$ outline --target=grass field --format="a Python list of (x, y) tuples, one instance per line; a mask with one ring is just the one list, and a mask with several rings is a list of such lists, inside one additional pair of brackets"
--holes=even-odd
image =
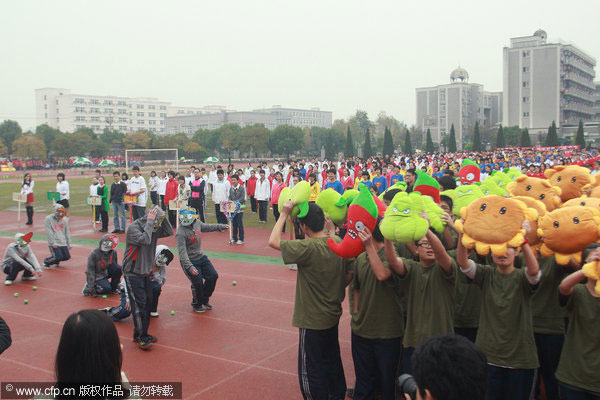
[[(91, 178), (87, 178), (69, 178), (68, 180), (70, 187), (70, 205), (69, 214), (76, 216), (91, 216), (91, 207), (85, 203), (89, 194), (89, 186), (91, 183)], [(47, 191), (55, 191), (56, 185), (56, 180), (35, 180), (34, 194), (35, 198), (34, 207), (36, 213), (50, 213), (52, 208), (52, 202), (47, 199)], [(21, 183), (0, 183), (0, 211), (17, 211), (17, 203), (12, 200), (12, 194), (15, 192), (20, 192)], [(258, 224), (258, 214), (251, 213), (249, 198), (246, 203), (246, 209), (244, 213), (244, 226), (251, 227), (263, 227), (272, 228), (274, 221), (272, 210), (268, 210), (268, 224)], [(216, 223), (216, 219), (214, 211), (214, 203), (208, 199), (206, 214), (208, 223)], [(112, 209), (109, 213), (110, 222), (108, 226), (112, 226)], [(22, 205), (22, 218), (26, 218), (24, 211), (24, 205)], [(147, 204), (151, 205), (150, 200)]]

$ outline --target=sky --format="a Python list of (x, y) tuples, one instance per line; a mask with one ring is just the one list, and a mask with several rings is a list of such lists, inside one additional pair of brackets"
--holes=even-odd
[(333, 119), (346, 118), (358, 109), (366, 110), (373, 120), (382, 110), (411, 125), (415, 122), (415, 88), (448, 83), (451, 71), (459, 65), (469, 72), (470, 82), (483, 84), (487, 91), (502, 91), (502, 47), (509, 46), (511, 37), (528, 36), (540, 28), (547, 30), (549, 42), (560, 41), (572, 43), (600, 61), (600, 0), (502, 0), (430, 0), (408, 1), (309, 0), (295, 1), (256, 0), (180, 1), (1, 0), (0, 5), (0, 36), (2, 40), (0, 66), (0, 120), (15, 119), (27, 130), (35, 127), (34, 89), (46, 87), (70, 88), (73, 93), (135, 97), (155, 97), (179, 106), (223, 105), (239, 111), (278, 105), (297, 108), (319, 107), (333, 112)]

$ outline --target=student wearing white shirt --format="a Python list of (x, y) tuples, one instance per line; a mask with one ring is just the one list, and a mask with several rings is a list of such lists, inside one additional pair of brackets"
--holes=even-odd
[(267, 223), (267, 214), (268, 204), (270, 197), (270, 181), (264, 176), (266, 175), (265, 171), (261, 169), (259, 172), (259, 177), (256, 182), (255, 194), (255, 198), (258, 203), (259, 223)]
[(159, 199), (159, 204), (161, 208), (165, 211), (166, 207), (164, 203), (164, 198), (166, 191), (166, 185), (168, 180), (166, 171), (161, 171), (161, 175), (158, 179), (157, 184), (157, 192)]
[(151, 201), (154, 206), (159, 205), (158, 189), (158, 185), (159, 179), (155, 171), (151, 171), (151, 176), (148, 183), (149, 183), (150, 187), (150, 195)]
[(56, 202), (62, 205), (65, 209), (65, 216), (68, 216), (69, 202), (70, 196), (69, 183), (65, 179), (64, 173), (60, 172), (57, 175), (56, 193), (57, 191), (60, 195), (60, 199)]
[(224, 178), (224, 172), (221, 168), (217, 172), (217, 179), (213, 185), (212, 199), (215, 205), (215, 212), (218, 223), (223, 224), (227, 224), (227, 219), (224, 213), (221, 212), (220, 205), (222, 201), (229, 201), (229, 192), (231, 185), (229, 181)]
[[(97, 191), (97, 189), (99, 185), (98, 176), (94, 176), (96, 177), (93, 177), (92, 183), (89, 187), (89, 196), (98, 196)], [(92, 209), (94, 213), (95, 222), (98, 223), (100, 222), (99, 207), (91, 205)]]
[(210, 168), (208, 175), (208, 181), (207, 181), (210, 187), (212, 193), (214, 184), (217, 180), (217, 170), (213, 164), (212, 165), (211, 163)]
[(128, 194), (133, 195), (137, 195), (137, 203), (132, 205), (133, 221), (143, 217), (145, 214), (146, 205), (147, 201), (147, 190), (146, 183), (144, 177), (140, 175), (139, 166), (135, 166), (132, 168), (134, 176), (129, 180), (128, 189)]

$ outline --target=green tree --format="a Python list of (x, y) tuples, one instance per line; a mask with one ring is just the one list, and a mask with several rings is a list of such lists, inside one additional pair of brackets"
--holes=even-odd
[(405, 140), (403, 148), (403, 153), (410, 155), (414, 154), (413, 153), (413, 150), (411, 140), (410, 131), (407, 129), (405, 133)]
[(521, 132), (521, 137), (519, 143), (519, 147), (532, 147), (531, 140), (529, 133), (527, 128), (524, 128)]
[(506, 147), (505, 140), (504, 136), (503, 129), (502, 125), (500, 125), (496, 136), (496, 148), (501, 148)]
[(363, 132), (366, 132), (366, 130), (372, 128), (373, 124), (370, 120), (366, 111), (362, 110), (357, 110), (354, 116), (355, 119), (357, 123)]
[(392, 157), (394, 154), (394, 147), (393, 140), (390, 129), (387, 126), (385, 129), (383, 145), (382, 149), (382, 153), (383, 157), (388, 156)]
[(394, 116), (388, 115), (385, 111), (381, 111), (378, 115), (375, 122), (377, 137), (383, 137), (385, 132), (386, 128), (390, 130), (392, 137), (394, 143), (401, 143), (403, 138), (403, 134), (407, 128), (406, 124), (397, 120)]
[(44, 143), (46, 147), (48, 153), (51, 151), (53, 142), (56, 138), (56, 137), (62, 133), (60, 130), (51, 127), (46, 124), (43, 124), (36, 127), (36, 131), (35, 133)]
[(425, 152), (428, 153), (432, 153), (436, 150), (435, 149), (431, 134), (429, 127), (427, 130), (426, 139), (426, 145)]
[(254, 124), (254, 125), (243, 127), (239, 135), (239, 141), (240, 143), (239, 148), (240, 152), (247, 154), (254, 154), (254, 155), (267, 153), (268, 149), (267, 145), (269, 130), (262, 124)]
[(371, 139), (370, 130), (368, 127), (365, 132), (365, 140), (363, 150), (363, 158), (368, 158), (374, 155), (373, 152), (371, 144)]
[(325, 146), (325, 157), (329, 160), (334, 160), (338, 157), (336, 157), (336, 153), (334, 145), (334, 141), (332, 131), (331, 133), (331, 129), (327, 134), (327, 136)]
[(141, 131), (135, 132), (130, 132), (126, 134), (123, 140), (123, 144), (126, 149), (145, 149), (150, 148), (151, 139), (145, 132)]
[(454, 153), (457, 151), (456, 136), (455, 131), (454, 124), (452, 124), (448, 141), (448, 150), (450, 153)]
[(9, 152), (12, 152), (12, 144), (18, 135), (22, 133), (22, 130), (20, 126), (16, 121), (10, 120), (4, 120), (0, 125), (0, 137), (8, 149)]
[(62, 133), (56, 136), (52, 144), (52, 148), (54, 155), (60, 158), (66, 158), (74, 156), (81, 156), (85, 153), (91, 139), (86, 135), (84, 136), (88, 139), (82, 142), (81, 137), (76, 137), (72, 134), (68, 133)]
[(100, 137), (98, 138), (108, 144), (110, 148), (117, 149), (121, 149), (123, 145), (123, 139), (125, 138), (125, 134), (117, 130), (110, 130), (106, 127)]
[(585, 141), (583, 124), (582, 120), (580, 120), (574, 143), (576, 145), (582, 146), (581, 147), (581, 149), (585, 148), (586, 144)]
[(545, 146), (557, 146), (559, 145), (558, 141), (557, 130), (556, 125), (554, 120), (548, 130), (548, 133), (545, 140)]
[(91, 128), (83, 127), (84, 128), (79, 128), (72, 133), (75, 134), (85, 134), (94, 140), (98, 138), (98, 136)]
[(91, 157), (98, 158), (102, 158), (106, 156), (109, 152), (110, 150), (110, 145), (107, 143), (101, 140), (94, 140), (88, 147), (89, 154)]
[(475, 151), (481, 151), (482, 149), (481, 137), (480, 134), (479, 125), (478, 121), (476, 121), (474, 129), (472, 150)]
[(46, 147), (42, 139), (33, 135), (27, 135), (19, 135), (13, 142), (13, 152), (16, 156), (24, 158), (35, 159), (46, 159), (47, 155), (46, 151)]
[(280, 125), (269, 135), (268, 146), (271, 152), (275, 154), (285, 155), (288, 157), (292, 154), (302, 149), (303, 145), (303, 132), (301, 128), (288, 125)]
[(348, 124), (345, 144), (344, 155), (347, 158), (354, 157), (354, 147), (353, 140), (350, 128)]
[(510, 126), (508, 127), (503, 127), (503, 134), (504, 138), (505, 146), (510, 147), (518, 147), (520, 142), (522, 131), (518, 126)]
[(0, 138), (0, 155), (8, 155), (8, 149), (4, 143), (3, 139)]
[(216, 130), (202, 130), (202, 129), (195, 132), (192, 138), (192, 140), (199, 144), (207, 151), (212, 154), (213, 153), (219, 151), (222, 145), (222, 139)]

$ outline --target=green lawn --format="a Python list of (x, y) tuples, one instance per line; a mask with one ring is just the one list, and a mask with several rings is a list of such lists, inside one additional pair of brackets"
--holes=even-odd
[[(91, 178), (70, 178), (68, 180), (70, 187), (70, 205), (69, 214), (75, 216), (91, 216), (91, 208), (85, 203), (89, 194), (89, 186), (91, 183)], [(34, 207), (37, 214), (42, 213), (46, 214), (51, 212), (52, 206), (52, 202), (47, 199), (47, 191), (55, 191), (56, 185), (55, 179), (49, 181), (35, 181), (34, 195), (35, 199)], [(12, 192), (20, 192), (21, 183), (0, 183), (0, 211), (17, 211), (17, 203), (12, 200)], [(251, 227), (261, 227), (272, 228), (274, 224), (274, 218), (271, 210), (268, 210), (268, 224), (258, 224), (258, 214), (252, 214), (250, 210), (249, 200), (248, 199), (244, 217), (244, 226)], [(208, 223), (216, 223), (216, 219), (214, 211), (214, 203), (208, 199), (206, 214)], [(108, 212), (111, 221), (110, 225), (112, 225), (112, 210)], [(22, 218), (26, 218), (24, 211), (24, 206), (22, 206)], [(147, 204), (151, 205), (150, 200)]]

